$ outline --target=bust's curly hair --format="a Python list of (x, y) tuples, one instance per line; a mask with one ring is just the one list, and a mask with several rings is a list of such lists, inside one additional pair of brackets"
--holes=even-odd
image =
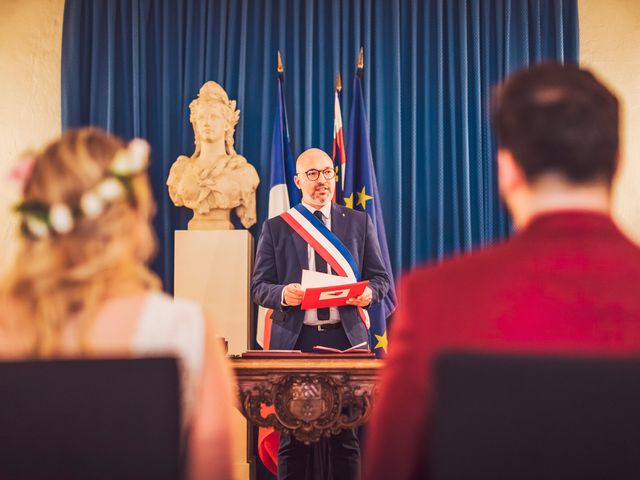
[(224, 89), (217, 83), (212, 81), (208, 81), (200, 88), (198, 97), (191, 102), (189, 106), (190, 110), (190, 121), (194, 127), (195, 147), (194, 157), (200, 154), (200, 141), (195, 124), (199, 109), (204, 103), (214, 103), (221, 106), (226, 121), (225, 134), (225, 148), (228, 155), (235, 155), (234, 140), (235, 127), (239, 121), (240, 116), (240, 112), (236, 107), (236, 100), (230, 101)]
[[(13, 323), (0, 326), (20, 329), (30, 341), (34, 356), (50, 356), (59, 352), (60, 335), (73, 316), (79, 320), (78, 346), (81, 352), (88, 350), (86, 338), (98, 306), (123, 284), (134, 288), (155, 289), (160, 287), (159, 280), (145, 265), (155, 252), (156, 244), (150, 221), (155, 209), (147, 174), (141, 173), (131, 177), (131, 193), (109, 203), (101, 214), (95, 218), (79, 217), (69, 233), (41, 238), (22, 236), (14, 264), (2, 283), (0, 293), (10, 304), (16, 306), (17, 316), (6, 321)], [(35, 156), (33, 169), (23, 188), (23, 200), (41, 202), (50, 205), (61, 202), (73, 208), (78, 206), (83, 193), (94, 187), (107, 175), (115, 155), (125, 147), (122, 141), (97, 128), (84, 128), (67, 132)]]

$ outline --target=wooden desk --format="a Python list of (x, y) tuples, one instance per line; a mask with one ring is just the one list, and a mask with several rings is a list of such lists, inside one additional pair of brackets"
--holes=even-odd
[[(260, 427), (273, 427), (280, 432), (292, 434), (299, 440), (307, 444), (317, 441), (323, 436), (339, 433), (342, 429), (360, 426), (368, 420), (375, 392), (375, 384), (382, 361), (372, 358), (350, 358), (344, 355), (302, 355), (295, 358), (234, 358), (232, 362), (237, 379), (242, 412), (249, 421)], [(265, 415), (265, 405), (274, 407)]]

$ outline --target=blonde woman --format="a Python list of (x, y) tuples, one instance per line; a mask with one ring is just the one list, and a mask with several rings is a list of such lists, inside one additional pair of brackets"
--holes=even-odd
[(20, 217), (21, 242), (14, 266), (2, 283), (0, 294), (0, 355), (5, 358), (89, 356), (139, 356), (167, 353), (177, 355), (182, 366), (184, 415), (188, 423), (190, 478), (231, 478), (229, 412), (233, 408), (230, 375), (211, 323), (198, 306), (190, 302), (175, 300), (159, 291), (160, 282), (146, 265), (156, 249), (150, 222), (154, 209), (147, 173), (148, 145), (143, 140), (135, 140), (128, 145), (98, 129), (86, 128), (68, 132), (36, 155), (26, 158), (14, 174), (22, 183), (23, 199), (16, 209)]

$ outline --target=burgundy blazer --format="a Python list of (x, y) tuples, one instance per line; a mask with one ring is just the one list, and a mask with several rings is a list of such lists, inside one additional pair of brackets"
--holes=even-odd
[(535, 217), (524, 230), (505, 243), (431, 267), (421, 268), (403, 278), (399, 286), (400, 306), (390, 331), (389, 352), (374, 410), (365, 451), (364, 476), (365, 480), (386, 479), (424, 478), (425, 471), (417, 472), (429, 460), (422, 458), (426, 443), (425, 431), (432, 397), (431, 368), (434, 357), (444, 349), (452, 348), (477, 351), (622, 355), (640, 353), (640, 250), (620, 232), (609, 217), (601, 214), (575, 211), (565, 211)]

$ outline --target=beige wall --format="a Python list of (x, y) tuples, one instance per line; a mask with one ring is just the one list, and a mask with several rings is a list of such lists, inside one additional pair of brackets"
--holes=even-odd
[[(8, 169), (18, 154), (28, 147), (40, 145), (60, 132), (60, 60), (62, 21), (64, 0), (0, 0), (0, 181), (5, 178)], [(640, 243), (640, 0), (579, 0), (581, 51), (582, 62), (591, 68), (615, 90), (623, 101), (625, 134), (623, 144), (623, 161), (621, 173), (616, 185), (614, 209), (617, 220), (630, 235)], [(7, 209), (14, 194), (3, 181), (0, 193), (0, 269), (11, 253), (14, 222)]]
[(583, 65), (590, 68), (614, 90), (622, 101), (622, 129), (621, 170), (614, 189), (614, 214), (621, 227), (640, 244), (640, 0), (579, 0), (581, 61)]
[(60, 69), (62, 22), (64, 0), (0, 0), (0, 246), (0, 268), (6, 265), (14, 245), (14, 219), (10, 212), (11, 202), (15, 200), (15, 192), (4, 180), (8, 171), (18, 155), (28, 148), (40, 145), (60, 133)]

